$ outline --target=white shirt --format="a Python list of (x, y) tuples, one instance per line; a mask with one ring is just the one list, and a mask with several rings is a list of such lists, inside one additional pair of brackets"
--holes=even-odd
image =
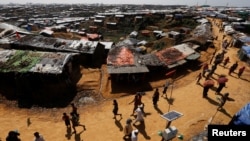
[(35, 140), (33, 141), (45, 141), (43, 137), (42, 138), (41, 134), (39, 138), (35, 138)]
[(134, 111), (138, 114), (137, 115), (136, 121), (143, 121), (144, 120), (143, 115), (143, 114), (140, 108), (138, 108)]
[(131, 141), (138, 141), (138, 133), (139, 132), (135, 133), (135, 130), (133, 130), (131, 136)]

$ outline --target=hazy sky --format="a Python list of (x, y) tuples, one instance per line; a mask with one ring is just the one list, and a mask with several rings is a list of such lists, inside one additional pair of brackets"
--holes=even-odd
[(113, 4), (153, 4), (172, 5), (187, 5), (191, 6), (196, 5), (205, 5), (203, 4), (214, 6), (229, 6), (246, 7), (246, 6), (250, 7), (250, 0), (1, 0), (0, 3), (1, 4), (15, 3), (19, 3), (24, 4), (28, 2), (37, 3), (68, 3), (66, 4), (75, 3), (87, 3), (91, 4), (94, 3)]

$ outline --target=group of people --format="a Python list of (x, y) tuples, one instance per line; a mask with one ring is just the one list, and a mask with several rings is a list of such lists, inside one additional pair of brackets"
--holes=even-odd
[(78, 114), (77, 108), (74, 103), (71, 104), (72, 110), (70, 114), (70, 117), (67, 113), (63, 113), (62, 119), (65, 123), (65, 125), (67, 129), (71, 129), (71, 125), (73, 129), (73, 133), (76, 133), (76, 127), (78, 126), (82, 126), (85, 131), (86, 129), (85, 125), (80, 124), (80, 120), (79, 122), (80, 117), (79, 112)]
[[(225, 68), (227, 64), (228, 64), (230, 60), (229, 57), (224, 58), (225, 51), (222, 52), (217, 55), (216, 55), (215, 59), (211, 68), (212, 69), (209, 69), (209, 65), (206, 62), (202, 64), (202, 71), (197, 75), (196, 80), (196, 84), (200, 84), (200, 79), (201, 81), (202, 77), (205, 77), (205, 80), (203, 84), (203, 98), (206, 98), (209, 90), (212, 87), (214, 87), (214, 83), (215, 83), (211, 77), (213, 73), (214, 73), (216, 69), (218, 64), (222, 63), (222, 66)], [(225, 87), (226, 87), (226, 83), (228, 80), (225, 75), (219, 75), (218, 79), (217, 80), (218, 86), (214, 94), (221, 95), (221, 98), (218, 98), (219, 102), (219, 106), (218, 110), (222, 108), (225, 103), (228, 99), (229, 95), (229, 93), (220, 94), (221, 90)], [(229, 67), (229, 70), (228, 75), (230, 75), (236, 71), (239, 65), (237, 61)], [(245, 69), (245, 66), (241, 66), (243, 67), (240, 67), (237, 74), (237, 75), (239, 79), (242, 75)], [(207, 77), (205, 74), (208, 72)]]
[[(17, 130), (13, 130), (15, 131), (9, 131), (9, 132), (6, 138), (6, 141), (21, 141), (20, 136), (19, 138), (20, 134)], [(33, 134), (35, 138), (34, 137), (34, 141), (45, 141), (45, 140), (42, 135), (38, 132), (34, 132), (34, 134)]]
[[(132, 112), (131, 117), (132, 115), (133, 117), (136, 112), (136, 118), (134, 122), (133, 122), (131, 118), (128, 118), (126, 121), (126, 123), (123, 130), (124, 132), (124, 134), (123, 139), (126, 140), (133, 141), (137, 141), (138, 139), (138, 133), (139, 133), (138, 129), (133, 129), (132, 125), (132, 121), (133, 123), (134, 127), (136, 123), (139, 122), (143, 124), (144, 122), (144, 115), (145, 117), (144, 108), (144, 103), (141, 101), (143, 92), (137, 92), (134, 98), (129, 104), (134, 103), (133, 111)], [(118, 109), (117, 102), (116, 100), (113, 100), (113, 103), (114, 107), (113, 109), (114, 119), (117, 115), (121, 115), (120, 116), (122, 115), (117, 113)]]
[[(126, 123), (124, 127), (124, 134), (123, 139), (126, 140), (137, 141), (138, 131), (139, 133), (138, 129), (133, 129), (133, 127), (132, 125), (136, 126), (136, 122), (140, 122), (140, 124), (144, 124), (144, 119), (145, 115), (144, 108), (144, 104), (142, 101), (142, 92), (137, 92), (137, 93), (134, 97), (134, 99), (128, 104), (134, 103), (133, 111), (132, 112), (131, 116), (136, 116), (134, 123), (129, 117), (126, 121)], [(152, 97), (152, 100), (153, 106), (157, 106), (157, 102), (159, 101), (160, 93), (158, 88), (156, 88)], [(167, 90), (171, 83), (170, 81), (166, 81), (165, 85), (163, 85), (162, 97), (167, 97)], [(115, 119), (117, 115), (122, 116), (122, 114), (118, 114), (118, 105), (116, 100), (113, 100), (113, 104), (114, 106), (113, 111), (114, 117)]]

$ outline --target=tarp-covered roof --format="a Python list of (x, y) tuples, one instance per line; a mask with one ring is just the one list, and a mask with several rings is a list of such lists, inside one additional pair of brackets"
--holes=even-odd
[(244, 43), (250, 43), (250, 36), (243, 36), (239, 37), (239, 40)]
[(170, 65), (175, 63), (181, 60), (185, 59), (186, 55), (182, 53), (182, 52), (177, 49), (173, 47), (169, 48), (167, 48), (156, 53), (155, 54), (157, 57), (167, 65)]
[[(25, 29), (21, 28), (20, 28), (16, 26), (10, 24), (4, 23), (0, 23), (0, 29), (4, 30), (2, 31), (3, 33), (8, 31), (9, 31), (10, 34), (12, 34), (16, 32), (26, 34), (32, 34)], [(1, 37), (4, 35), (1, 35), (2, 33), (0, 33), (0, 36)]]
[[(185, 43), (181, 44), (168, 48), (165, 49), (155, 53), (157, 57), (167, 65), (172, 65), (181, 61), (182, 60), (186, 59), (189, 56), (194, 54), (198, 54), (197, 53), (192, 47), (193, 44), (190, 44)], [(197, 59), (199, 56), (195, 55), (197, 56), (197, 58), (193, 58), (193, 59)]]
[(42, 73), (46, 73), (59, 74), (63, 72), (63, 69), (65, 65), (73, 55), (76, 55), (76, 53), (62, 53), (56, 52), (58, 53), (46, 52), (31, 51), (15, 50), (0, 50), (0, 72), (4, 73), (9, 72), (15, 72), (24, 73), (31, 72)]
[(28, 46), (36, 48), (43, 48), (52, 49), (60, 51), (67, 51), (80, 53), (84, 53), (93, 54), (98, 44), (98, 42), (96, 41), (75, 40), (69, 40), (58, 38), (45, 37), (41, 36), (27, 35), (28, 36), (26, 36), (15, 42), (12, 44), (23, 46)]
[(191, 37), (184, 40), (183, 42), (192, 42), (200, 44), (198, 45), (203, 45), (207, 43), (207, 41), (213, 39), (213, 36), (211, 30), (211, 25), (209, 24), (200, 24), (202, 25), (198, 25), (193, 31), (192, 30)]
[(193, 49), (193, 47), (195, 48), (197, 47), (193, 44), (188, 43), (184, 43), (168, 48), (166, 48), (162, 50), (155, 53), (143, 55), (140, 56), (141, 63), (147, 66), (162, 66), (170, 68), (181, 65), (187, 62), (186, 60), (194, 60), (199, 58), (200, 56), (200, 54)]
[(213, 36), (211, 30), (211, 25), (209, 24), (201, 24), (197, 26), (192, 32), (192, 37), (190, 38), (203, 38), (209, 40), (213, 38)]
[(141, 62), (139, 56), (140, 55), (136, 53), (136, 51), (129, 47), (115, 47), (111, 49), (108, 54), (107, 61), (108, 72), (111, 74), (118, 73), (140, 73), (149, 72), (148, 68), (140, 63)]
[(242, 46), (242, 49), (246, 55), (250, 58), (250, 46)]
[(236, 119), (233, 120), (233, 124), (236, 125), (250, 125), (250, 103), (246, 104), (243, 108), (241, 108), (239, 112), (237, 112), (235, 116), (236, 116)]
[(139, 42), (141, 41), (134, 38), (127, 38), (122, 41), (117, 43), (116, 46), (134, 46)]

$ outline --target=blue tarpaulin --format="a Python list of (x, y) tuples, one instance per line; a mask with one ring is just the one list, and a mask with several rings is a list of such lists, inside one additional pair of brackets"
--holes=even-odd
[(234, 125), (250, 125), (250, 103), (248, 103), (248, 104), (244, 106), (244, 107), (240, 109), (240, 111), (236, 113), (232, 122)]
[(242, 42), (245, 43), (246, 43), (250, 42), (250, 37), (248, 36), (243, 36), (238, 39)]
[(250, 56), (250, 46), (242, 46), (242, 50), (244, 51), (244, 55), (245, 53), (249, 58)]

